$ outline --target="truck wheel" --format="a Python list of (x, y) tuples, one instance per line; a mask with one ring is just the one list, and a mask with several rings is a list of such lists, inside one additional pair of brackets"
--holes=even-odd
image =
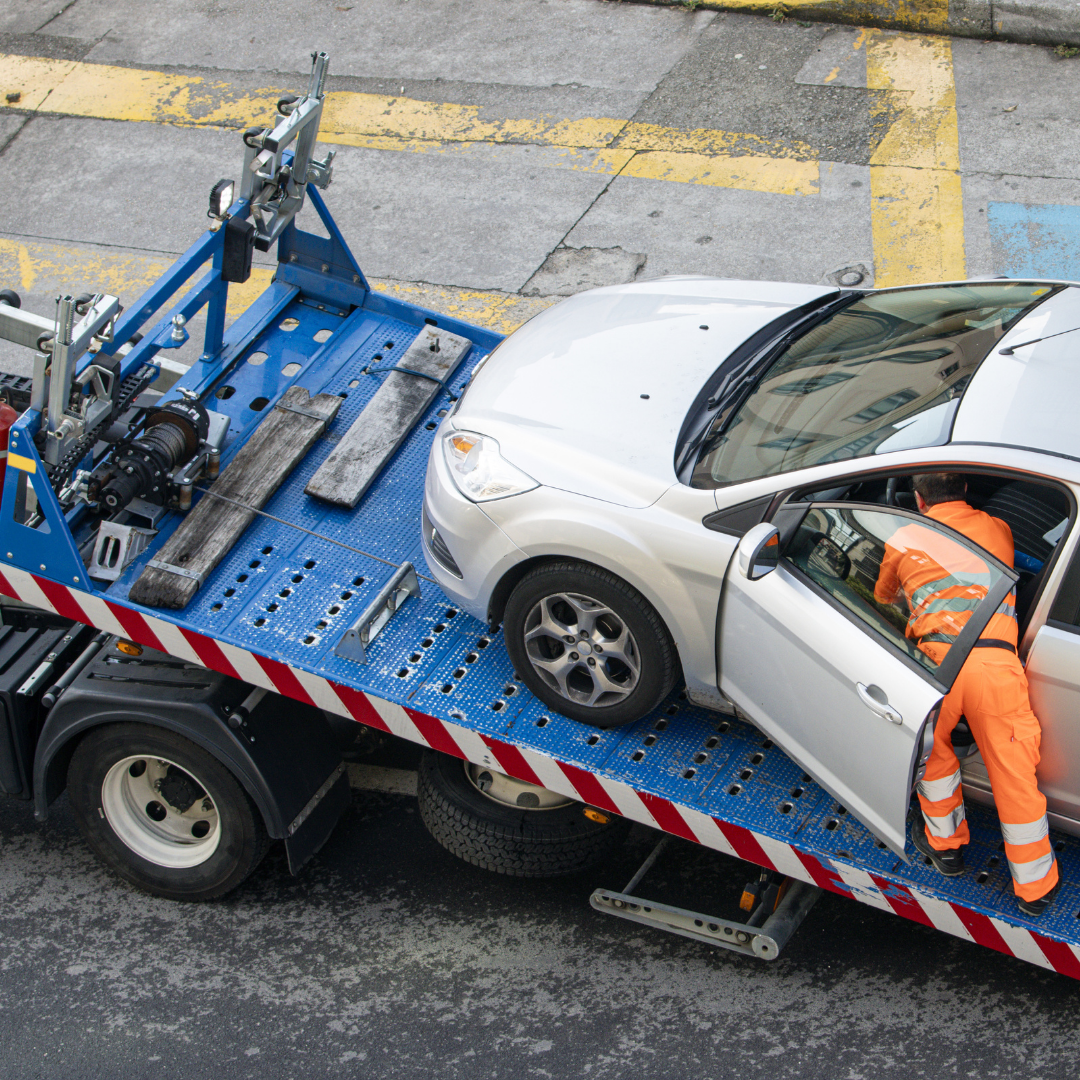
[(512, 592), (505, 610), (505, 641), (514, 668), (532, 692), (549, 707), (574, 720), (608, 729), (634, 722), (652, 710), (671, 691), (678, 673), (677, 655), (672, 641), (656, 611), (636, 590), (610, 573), (584, 564), (560, 563), (540, 567), (526, 574)]
[(207, 900), (222, 896), (243, 882), (264, 857), (270, 841), (260, 814), (232, 774), (214, 757), (181, 735), (145, 724), (116, 723), (91, 730), (77, 745), (69, 766), (67, 788), (78, 825), (93, 851), (122, 878), (149, 893), (175, 900)]
[(574, 873), (597, 863), (624, 840), (631, 825), (626, 819), (590, 808), (554, 793), (442, 753), (425, 750), (418, 771), (419, 808), (424, 825), (439, 844), (466, 862), (497, 873), (526, 878), (551, 877)]

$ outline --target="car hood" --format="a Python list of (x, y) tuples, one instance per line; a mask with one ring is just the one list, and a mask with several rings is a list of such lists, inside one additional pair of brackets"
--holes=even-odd
[(676, 277), (588, 291), (572, 297), (539, 314), (505, 340), (477, 374), (452, 419), (453, 426), (496, 438), (505, 458), (541, 484), (631, 507), (649, 506), (675, 481), (674, 447), (685, 416), (707, 378), (741, 342), (785, 312), (838, 290), (797, 284), (735, 281), (696, 277)]

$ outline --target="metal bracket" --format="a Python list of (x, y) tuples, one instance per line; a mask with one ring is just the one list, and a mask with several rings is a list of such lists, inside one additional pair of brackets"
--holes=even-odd
[(382, 588), (379, 593), (354, 624), (345, 633), (334, 649), (335, 655), (360, 663), (367, 663), (367, 648), (409, 596), (422, 597), (415, 569), (410, 562), (404, 562)]
[(775, 960), (822, 893), (820, 888), (792, 879), (775, 909), (765, 918), (764, 904), (760, 904), (748, 920), (742, 923), (640, 898), (630, 893), (654, 862), (669, 838), (664, 836), (622, 893), (597, 888), (589, 899), (593, 908), (625, 919), (746, 955), (768, 960)]
[(88, 573), (91, 578), (109, 581), (115, 581), (131, 561), (146, 548), (152, 538), (157, 535), (155, 531), (103, 520), (99, 528)]
[(183, 568), (156, 559), (152, 559), (147, 562), (147, 566), (152, 567), (180, 576), (188, 578), (195, 581), (201, 586), (204, 580), (204, 576)]

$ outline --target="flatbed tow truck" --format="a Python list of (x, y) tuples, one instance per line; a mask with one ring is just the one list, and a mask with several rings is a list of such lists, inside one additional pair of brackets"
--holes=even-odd
[[(240, 196), (223, 180), (211, 193), (211, 227), (131, 308), (106, 295), (59, 298), (55, 321), (22, 312), (13, 293), (0, 294), (0, 335), (35, 350), (34, 382), (6, 377), (0, 391), (21, 415), (11, 423), (0, 513), (0, 590), (6, 597), (0, 634), (0, 789), (34, 802), (40, 820), (66, 786), (90, 843), (119, 874), (165, 896), (218, 896), (251, 872), (270, 838), (283, 839), (294, 873), (326, 839), (350, 798), (341, 746), (359, 732), (384, 732), (427, 748), (428, 775), (453, 761), (468, 763), (475, 787), (509, 809), (562, 807), (602, 828), (638, 821), (663, 835), (625, 890), (597, 889), (590, 900), (598, 910), (764, 959), (774, 959), (824, 889), (1080, 979), (1080, 840), (1051, 833), (1065, 885), (1053, 909), (1037, 921), (1017, 911), (993, 811), (970, 806), (969, 874), (953, 880), (891, 852), (749, 722), (695, 707), (679, 692), (632, 726), (590, 729), (546, 709), (517, 679), (498, 631), (456, 611), (424, 572), (420, 535), (423, 479), (434, 430), (501, 335), (372, 291), (319, 193), (331, 178), (332, 158), (314, 159), (327, 57), (316, 53), (308, 94), (280, 100), (273, 128), (248, 130)], [(741, 923), (653, 902), (637, 893), (642, 878), (671, 836), (703, 845), (761, 867), (761, 880), (742, 897), (750, 918)], [(318, 469), (364, 411), (383, 435), (359, 501), (345, 507), (304, 493)], [(227, 285), (249, 275), (253, 250), (277, 249), (277, 272), (267, 290), (224, 331)], [(166, 392), (167, 351), (188, 341), (188, 322), (206, 308), (203, 353)], [(306, 199), (327, 235), (302, 232), (293, 219)], [(433, 831), (446, 846), (465, 854), (447, 817)], [(202, 505), (196, 541), (183, 535)], [(218, 877), (198, 875), (217, 859)]]

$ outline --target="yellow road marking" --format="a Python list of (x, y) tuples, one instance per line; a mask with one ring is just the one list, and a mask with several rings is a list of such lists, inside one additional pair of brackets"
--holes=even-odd
[(916, 36), (874, 31), (867, 45), (868, 88), (887, 91), (899, 114), (870, 160), (871, 224), (874, 246), (875, 284), (879, 287), (964, 278), (966, 274), (958, 132), (951, 46), (948, 38)]
[[(103, 291), (118, 296), (127, 307), (155, 282), (173, 262), (168, 257), (104, 250), (93, 247), (42, 241), (26, 241), (0, 237), (0, 287), (50, 296), (63, 292)], [(507, 334), (532, 316), (557, 301), (558, 297), (531, 298), (496, 292), (386, 280), (371, 280), (372, 289)], [(248, 283), (229, 285), (228, 313), (230, 321), (246, 309), (269, 284), (273, 271), (271, 267), (255, 266)], [(48, 317), (53, 312), (36, 304), (37, 313)]]
[[(789, 145), (746, 133), (705, 130), (685, 131), (613, 118), (487, 119), (479, 106), (431, 102), (381, 95), (336, 91), (327, 93), (319, 139), (326, 143), (414, 153), (470, 153), (480, 146), (523, 144), (561, 149), (563, 154), (544, 157), (540, 164), (579, 171), (640, 176), (677, 182), (805, 195), (816, 194), (818, 166), (813, 148), (801, 142)], [(63, 62), (0, 54), (0, 91), (22, 95), (14, 106), (20, 110), (111, 120), (175, 125), (241, 128), (272, 122), (274, 103), (283, 91), (276, 89), (240, 90), (226, 82), (201, 77), (77, 62)], [(770, 159), (794, 165), (769, 166)], [(639, 157), (649, 158), (628, 168)]]

